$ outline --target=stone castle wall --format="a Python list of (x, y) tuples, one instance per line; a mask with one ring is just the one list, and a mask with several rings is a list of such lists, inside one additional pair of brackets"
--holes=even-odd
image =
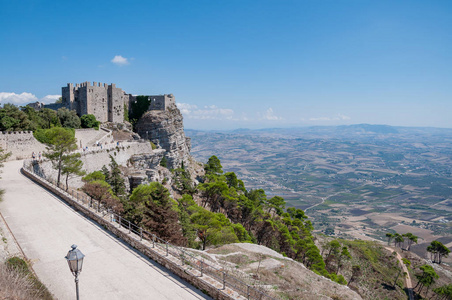
[[(86, 82), (77, 84), (68, 83), (66, 87), (62, 87), (62, 104), (50, 104), (43, 106), (52, 109), (57, 109), (63, 107), (76, 111), (79, 116), (87, 114), (93, 114), (99, 122), (104, 122), (122, 123), (124, 120), (125, 107), (132, 108), (131, 103), (136, 101), (136, 97), (130, 94), (126, 94), (122, 89), (116, 88), (116, 84), (110, 84), (94, 82)], [(165, 94), (163, 95), (154, 95), (148, 96), (149, 102), (149, 106), (148, 110), (167, 110), (170, 106), (175, 105), (175, 97), (171, 94)]]
[(93, 82), (92, 86), (90, 82), (85, 82), (74, 86), (71, 82), (65, 87), (62, 88), (62, 97), (63, 101), (62, 106), (72, 110), (76, 110), (77, 114), (80, 116), (87, 114), (93, 114), (99, 122), (114, 122), (119, 123), (124, 121), (124, 104), (129, 102), (130, 95), (126, 94), (122, 89), (116, 88), (115, 84), (110, 84)]
[[(36, 140), (32, 131), (24, 131), (20, 132), (0, 132), (0, 147), (5, 150), (5, 153), (11, 152), (12, 154), (7, 160), (13, 160), (30, 159), (32, 156), (32, 152), (39, 153), (39, 152), (44, 153), (46, 149), (45, 145)], [(110, 133), (103, 130), (87, 129), (75, 129), (75, 135), (77, 139), (77, 146), (79, 147), (81, 141), (83, 146), (87, 146), (91, 147), (96, 141), (100, 140), (103, 142), (111, 142), (113, 138)], [(143, 146), (139, 149), (145, 151), (148, 147)]]
[[(81, 155), (80, 159), (83, 163), (82, 169), (89, 173), (100, 170), (104, 165), (107, 166), (110, 164), (110, 155), (114, 158), (118, 165), (127, 166), (132, 162), (132, 157), (147, 154), (148, 163), (152, 163), (155, 168), (159, 164), (164, 152), (164, 149), (157, 149), (153, 150), (151, 145), (148, 141), (141, 142), (126, 142), (122, 143), (118, 146), (114, 144), (103, 145), (102, 149), (99, 147), (89, 147), (88, 151), (77, 150)], [(44, 160), (36, 166), (39, 171), (47, 177), (56, 180), (57, 176), (57, 171), (52, 168), (51, 162), (47, 160)], [(83, 184), (80, 177), (69, 178), (69, 185), (76, 188), (80, 188)], [(66, 178), (62, 178), (63, 183)]]
[(21, 132), (0, 132), (0, 147), (5, 150), (5, 153), (11, 152), (13, 154), (7, 160), (11, 160), (30, 159), (32, 156), (32, 152), (39, 153), (39, 152), (43, 153), (46, 149), (44, 144), (42, 144), (34, 138), (32, 131), (25, 131)]

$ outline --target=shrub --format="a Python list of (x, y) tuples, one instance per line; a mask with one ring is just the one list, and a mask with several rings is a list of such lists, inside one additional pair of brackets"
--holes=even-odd
[(83, 115), (80, 119), (82, 128), (99, 128), (100, 122), (96, 120), (95, 116), (91, 114), (85, 114), (87, 115)]
[(165, 167), (167, 167), (167, 160), (165, 156), (161, 159), (160, 164), (160, 166)]
[(21, 273), (26, 274), (30, 273), (30, 271), (26, 262), (22, 259), (18, 257), (11, 257), (13, 258), (9, 258), (6, 262), (6, 267), (7, 265), (8, 269), (16, 271)]

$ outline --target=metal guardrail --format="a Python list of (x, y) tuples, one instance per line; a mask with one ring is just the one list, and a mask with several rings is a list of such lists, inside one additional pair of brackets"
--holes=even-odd
[(52, 185), (60, 189), (62, 193), (71, 196), (78, 203), (95, 210), (103, 217), (110, 215), (110, 222), (118, 224), (118, 227), (127, 229), (129, 234), (135, 234), (140, 241), (144, 240), (150, 243), (152, 248), (159, 248), (167, 256), (172, 256), (180, 260), (182, 265), (186, 265), (198, 271), (201, 277), (205, 274), (217, 280), (222, 286), (221, 290), (225, 290), (227, 287), (235, 291), (248, 299), (265, 300), (278, 300), (269, 295), (262, 290), (253, 286), (230, 274), (222, 268), (217, 267), (207, 263), (202, 259), (195, 257), (192, 253), (188, 252), (181, 247), (173, 245), (154, 234), (145, 230), (137, 225), (124, 218), (120, 215), (113, 212), (97, 202), (92, 200), (89, 196), (74, 189), (67, 187), (64, 183), (60, 182), (60, 186), (57, 186), (55, 180), (46, 178), (43, 173), (35, 172), (33, 165), (34, 162), (30, 160), (25, 160), (23, 166), (24, 169), (38, 176)]

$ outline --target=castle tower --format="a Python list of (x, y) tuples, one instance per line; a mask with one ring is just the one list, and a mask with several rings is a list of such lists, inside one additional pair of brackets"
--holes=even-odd
[(93, 114), (99, 122), (115, 122), (119, 123), (124, 121), (124, 103), (128, 103), (129, 96), (121, 88), (116, 88), (115, 84), (111, 84), (109, 85), (96, 82), (92, 84), (88, 81), (74, 86), (72, 83), (68, 83), (67, 87), (63, 87), (62, 90), (63, 106), (72, 110), (76, 110), (77, 114), (80, 116), (87, 114)]

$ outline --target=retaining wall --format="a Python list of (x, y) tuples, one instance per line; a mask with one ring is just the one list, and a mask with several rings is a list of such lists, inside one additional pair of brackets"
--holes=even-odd
[[(118, 145), (115, 143), (107, 144), (100, 147), (88, 147), (88, 151), (77, 150), (81, 155), (80, 159), (83, 163), (83, 170), (85, 170), (87, 174), (101, 169), (104, 165), (108, 167), (111, 161), (110, 154), (120, 166), (127, 166), (132, 156), (140, 154), (147, 154), (147, 158), (150, 162), (155, 161), (154, 164), (158, 165), (165, 151), (164, 149), (157, 149), (153, 150), (151, 144), (147, 141), (145, 142), (123, 142)], [(52, 167), (52, 163), (48, 160), (44, 160), (34, 166), (36, 173), (40, 173), (47, 178), (57, 179), (57, 171)], [(79, 189), (83, 184), (80, 177), (74, 177), (69, 179), (69, 185)], [(63, 183), (66, 178), (62, 178)]]

